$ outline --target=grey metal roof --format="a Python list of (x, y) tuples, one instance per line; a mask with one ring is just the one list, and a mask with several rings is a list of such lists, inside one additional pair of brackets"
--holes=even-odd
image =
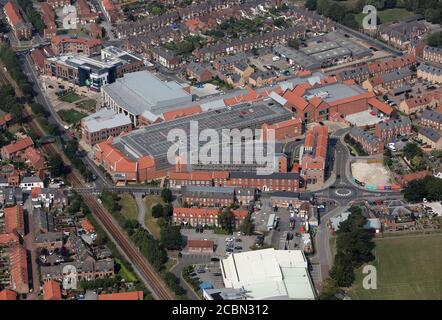
[(429, 128), (424, 127), (419, 130), (419, 134), (421, 134), (429, 139), (434, 142), (438, 142), (441, 137), (442, 137), (440, 133), (430, 128)]
[[(269, 99), (266, 101), (254, 104), (245, 103), (231, 107), (208, 111), (197, 114), (179, 118), (174, 120), (150, 125), (140, 129), (133, 131), (127, 135), (115, 138), (113, 145), (121, 151), (125, 155), (135, 160), (142, 156), (149, 155), (154, 156), (157, 168), (166, 168), (170, 166), (167, 160), (167, 153), (173, 142), (166, 141), (169, 132), (174, 129), (181, 129), (189, 135), (190, 129), (190, 121), (198, 121), (198, 131), (205, 129), (213, 129), (220, 133), (222, 129), (237, 129), (241, 130), (245, 128), (256, 129), (260, 129), (263, 123), (271, 124), (290, 119), (292, 115), (287, 109)], [(195, 150), (197, 146), (187, 139), (188, 147), (190, 151)]]
[(184, 90), (182, 86), (175, 82), (164, 82), (159, 79), (146, 70), (132, 73), (125, 74), (123, 78), (117, 79), (114, 83), (106, 85), (101, 89), (122, 108), (135, 115), (141, 115), (143, 112), (148, 111), (156, 115), (159, 115), (165, 112), (181, 108), (179, 104), (192, 102), (192, 96)]
[(278, 55), (282, 57), (293, 61), (297, 65), (301, 66), (308, 70), (316, 69), (321, 67), (321, 63), (314, 58), (300, 51), (284, 46), (279, 45), (274, 47), (273, 48), (273, 52)]
[[(421, 72), (426, 72), (431, 74), (438, 75), (442, 74), (442, 69), (431, 65), (425, 64), (420, 64), (417, 69), (418, 70), (423, 71)], [(442, 50), (441, 51), (442, 53)]]
[(359, 66), (349, 70), (345, 70), (340, 72), (339, 75), (342, 80), (346, 80), (353, 79), (363, 76), (367, 75), (367, 77), (369, 73), (367, 65), (362, 65), (364, 66)]
[(394, 87), (393, 94), (396, 95), (406, 92), (410, 92), (412, 91), (412, 87), (410, 85), (406, 84), (395, 88)]
[(400, 80), (406, 77), (411, 76), (415, 73), (408, 68), (403, 68), (398, 70), (397, 70), (381, 75), (382, 80), (387, 83), (398, 80)]
[(385, 130), (391, 128), (397, 127), (398, 126), (411, 125), (411, 120), (408, 118), (402, 118), (398, 119), (392, 120), (385, 122), (378, 123), (381, 130)]
[(378, 142), (377, 138), (372, 134), (368, 132), (364, 131), (357, 127), (353, 127), (350, 131), (350, 135), (356, 137), (360, 137), (366, 141), (373, 144)]
[(425, 109), (422, 114), (422, 119), (424, 119), (432, 121), (437, 123), (442, 124), (442, 114), (434, 111), (433, 110)]
[(360, 95), (362, 93), (367, 92), (360, 87), (356, 85), (348, 85), (340, 83), (335, 83), (328, 85), (317, 88), (306, 90), (305, 97), (309, 96), (313, 96), (317, 95), (321, 93), (327, 93), (327, 95), (323, 98), (326, 102), (330, 102), (351, 97)]

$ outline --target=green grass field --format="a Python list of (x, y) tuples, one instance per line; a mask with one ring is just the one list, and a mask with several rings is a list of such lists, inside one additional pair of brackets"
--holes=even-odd
[[(380, 11), (377, 11), (377, 14), (381, 22), (382, 23), (386, 23), (394, 21), (401, 21), (401, 20), (410, 16), (414, 15), (414, 13), (402, 8), (394, 8), (392, 9), (388, 9)], [(366, 14), (361, 13), (356, 15), (356, 21), (358, 22), (359, 26), (362, 26), (362, 20), (365, 15)]]
[(94, 111), (96, 107), (96, 101), (92, 99), (87, 99), (76, 103), (76, 106), (82, 109), (89, 111)]
[(73, 103), (76, 101), (80, 100), (82, 97), (73, 91), (72, 91), (70, 92), (69, 92), (65, 95), (59, 98), (61, 100), (66, 102)]
[(128, 282), (133, 282), (137, 280), (136, 276), (129, 270), (128, 270), (120, 260), (121, 259), (115, 258), (115, 263), (119, 265), (120, 267), (118, 274)]
[(350, 296), (354, 299), (372, 299), (376, 300), (387, 299), (395, 300), (412, 299), (417, 299), (421, 300), (430, 299), (442, 299), (442, 234), (437, 233), (428, 235), (402, 236), (391, 238), (375, 239), (376, 246), (374, 253), (376, 258), (372, 265), (376, 266), (377, 270), (377, 290), (366, 290), (362, 288), (362, 280), (365, 275), (361, 273), (362, 268), (355, 271), (356, 279), (354, 286), (350, 291)]
[(57, 112), (59, 114), (63, 121), (69, 124), (75, 124), (79, 122), (80, 122), (81, 119), (87, 116), (85, 113), (80, 112), (73, 109), (69, 110), (61, 110)]
[(134, 219), (136, 220), (138, 216), (138, 210), (137, 205), (135, 200), (131, 194), (126, 194), (126, 193), (120, 195), (120, 205), (122, 206), (121, 211), (121, 212), (127, 220), (128, 219)]
[(161, 197), (162, 196), (154, 195), (149, 195), (144, 198), (146, 209), (145, 224), (149, 231), (158, 239), (160, 238), (160, 228), (157, 223), (155, 218), (152, 215), (152, 208), (155, 204), (159, 203), (163, 205), (166, 205)]

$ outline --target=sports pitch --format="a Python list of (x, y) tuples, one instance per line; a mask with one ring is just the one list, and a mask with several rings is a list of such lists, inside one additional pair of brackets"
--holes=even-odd
[(386, 299), (390, 300), (405, 299), (416, 299), (420, 300), (433, 299), (442, 300), (442, 233), (422, 235), (414, 235), (375, 239), (376, 246), (374, 253), (376, 258), (372, 265), (376, 266), (377, 272), (377, 290), (365, 290), (362, 286), (362, 280), (365, 274), (362, 274), (362, 268), (355, 271), (356, 280), (353, 287), (350, 291), (350, 296), (354, 299), (373, 299), (377, 300)]

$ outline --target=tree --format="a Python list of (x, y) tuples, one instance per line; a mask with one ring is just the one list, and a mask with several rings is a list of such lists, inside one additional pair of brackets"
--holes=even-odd
[(164, 188), (161, 192), (161, 198), (162, 198), (164, 202), (169, 203), (173, 200), (173, 196), (171, 190), (167, 188)]
[(152, 207), (152, 216), (155, 218), (159, 218), (164, 216), (164, 206), (159, 203)]
[(161, 243), (164, 247), (170, 250), (180, 250), (182, 246), (183, 242), (183, 240), (182, 236), (180, 232), (180, 227), (178, 226), (171, 226), (169, 225), (161, 229), (160, 235)]
[(409, 201), (410, 202), (415, 202), (422, 201), (422, 199), (427, 197), (428, 195), (425, 179), (419, 179), (421, 180), (416, 180), (410, 181), (407, 185), (403, 190), (405, 200)]
[(224, 209), (226, 210), (221, 210), (220, 214), (218, 216), (218, 224), (222, 229), (226, 230), (230, 233), (234, 231), (235, 225), (235, 218), (233, 212), (229, 209)]
[(423, 152), (420, 148), (416, 143), (407, 143), (404, 148), (403, 151), (404, 156), (409, 160), (416, 156), (421, 157), (422, 157), (423, 153)]
[(255, 227), (254, 223), (251, 220), (251, 214), (249, 213), (247, 217), (244, 220), (240, 227), (240, 231), (244, 233), (246, 235), (251, 235), (254, 233)]
[(430, 46), (442, 48), (442, 32), (436, 32), (432, 34), (427, 38), (427, 44)]
[(335, 257), (335, 260), (332, 268), (330, 272), (330, 276), (335, 282), (338, 286), (343, 287), (350, 287), (354, 281), (355, 277), (352, 264), (350, 257), (340, 252), (338, 252)]
[(299, 49), (299, 40), (295, 38), (291, 38), (293, 39), (289, 39), (288, 42), (288, 46), (295, 49)]
[(425, 11), (425, 20), (431, 23), (440, 23), (441, 21), (441, 11), (437, 9), (430, 8)]
[(320, 300), (337, 300), (336, 293), (337, 293), (339, 288), (338, 287), (333, 279), (329, 278), (326, 278), (321, 284), (321, 291), (319, 297)]
[(306, 0), (305, 5), (305, 7), (309, 10), (316, 10), (317, 8), (317, 0)]
[(50, 156), (50, 157), (48, 161), (49, 170), (52, 175), (56, 177), (63, 176), (65, 175), (66, 171), (66, 169), (61, 158), (58, 154)]
[(346, 26), (353, 29), (358, 29), (359, 26), (355, 18), (355, 14), (351, 13), (346, 13), (345, 15), (342, 23)]

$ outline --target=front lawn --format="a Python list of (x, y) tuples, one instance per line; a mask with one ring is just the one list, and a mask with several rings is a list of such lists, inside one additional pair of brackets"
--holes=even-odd
[(59, 98), (61, 100), (69, 103), (73, 103), (81, 99), (82, 97), (73, 91), (71, 91), (69, 92), (63, 96)]
[(123, 193), (125, 194), (120, 194), (120, 199), (119, 203), (121, 206), (121, 213), (123, 214), (126, 219), (132, 219), (137, 220), (138, 214), (138, 210), (136, 202), (132, 195), (128, 193)]
[(149, 231), (158, 239), (160, 238), (160, 232), (161, 230), (156, 221), (157, 219), (152, 216), (152, 207), (157, 204), (159, 203), (164, 206), (165, 204), (161, 196), (157, 195), (148, 195), (144, 198), (146, 210), (145, 220), (145, 224)]
[(87, 116), (86, 114), (73, 109), (69, 109), (71, 110), (61, 110), (57, 112), (64, 122), (65, 122), (69, 124), (75, 124), (79, 122), (80, 122), (81, 119)]
[(96, 105), (96, 101), (92, 99), (87, 99), (76, 103), (76, 106), (82, 109), (89, 111), (95, 111)]

